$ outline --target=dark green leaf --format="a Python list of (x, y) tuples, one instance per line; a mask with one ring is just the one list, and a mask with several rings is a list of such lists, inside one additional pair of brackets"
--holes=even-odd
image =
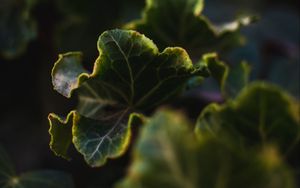
[(196, 130), (200, 138), (208, 134), (221, 139), (225, 137), (235, 140), (234, 142), (242, 146), (242, 148), (250, 146), (256, 148), (260, 146), (265, 146), (269, 144), (276, 144), (285, 155), (299, 143), (300, 137), (299, 110), (299, 103), (293, 99), (277, 87), (263, 83), (254, 83), (243, 89), (235, 101), (230, 101), (223, 105), (211, 104), (201, 114), (198, 120)]
[(3, 188), (42, 188), (40, 187), (47, 188), (74, 188), (73, 181), (71, 177), (71, 176), (65, 173), (57, 171), (49, 170), (43, 170), (24, 173), (20, 175), (17, 175), (9, 158), (4, 150), (0, 147), (0, 187)]
[(60, 117), (55, 114), (49, 114), (48, 118), (49, 120), (50, 126), (49, 133), (51, 136), (50, 146), (51, 150), (55, 152), (56, 155), (63, 157), (66, 159), (70, 159), (70, 157), (68, 154), (68, 150), (70, 146), (72, 143), (72, 121), (69, 120), (74, 117), (72, 111), (66, 118)]
[(276, 149), (269, 147), (262, 151), (257, 153), (251, 152), (242, 152), (224, 142), (220, 142), (213, 137), (204, 139), (200, 141), (196, 139), (192, 130), (189, 130), (190, 125), (180, 112), (175, 112), (164, 110), (156, 113), (143, 128), (134, 151), (134, 157), (127, 176), (117, 187), (128, 188), (151, 188), (155, 187), (174, 188), (192, 188), (205, 187), (209, 188), (213, 187), (244, 188), (295, 188), (295, 184), (291, 173), (276, 152)]
[(19, 55), (24, 52), (26, 48), (29, 41), (36, 37), (36, 30), (34, 21), (30, 18), (30, 11), (34, 1), (32, 0), (1, 0), (0, 13), (0, 55), (6, 58), (12, 58)]
[(231, 68), (229, 68), (228, 74), (224, 83), (224, 85), (222, 88), (222, 92), (225, 98), (235, 98), (240, 92), (244, 87), (246, 87), (249, 82), (250, 74), (250, 66), (245, 62), (243, 62)]
[(186, 83), (191, 77), (198, 76), (208, 76), (208, 72), (206, 67), (202, 65), (193, 65), (187, 53), (182, 48), (167, 48), (161, 54), (155, 45), (151, 40), (140, 34), (134, 31), (118, 30), (112, 30), (103, 33), (99, 38), (98, 43), (99, 56), (95, 63), (93, 73), (89, 74), (83, 68), (81, 64), (81, 57), (80, 53), (68, 53), (60, 56), (53, 69), (52, 75), (52, 79), (54, 87), (58, 92), (67, 97), (71, 97), (73, 92), (77, 93), (79, 100), (77, 111), (73, 113), (73, 123), (65, 121), (54, 115), (50, 115), (51, 130), (61, 130), (63, 133), (58, 133), (50, 132), (53, 144), (62, 145), (63, 149), (52, 146), (56, 154), (66, 157), (66, 149), (69, 145), (70, 140), (69, 136), (67, 142), (58, 135), (70, 135), (64, 131), (70, 131), (70, 125), (73, 124), (73, 142), (78, 151), (84, 155), (87, 162), (92, 166), (99, 166), (105, 163), (106, 159), (117, 157), (123, 153), (128, 145), (130, 137), (130, 123), (128, 124), (129, 115), (133, 112), (141, 112), (153, 108), (174, 97), (184, 89)]
[[(50, 132), (51, 138), (50, 147), (56, 155), (69, 159), (70, 159), (68, 152), (69, 147), (72, 142), (78, 151), (83, 154), (85, 159), (88, 164), (94, 167), (103, 165), (106, 162), (107, 158), (114, 158), (123, 154), (128, 146), (131, 134), (130, 130), (132, 123), (134, 126), (133, 119), (137, 122), (136, 118), (142, 118), (142, 115), (134, 114), (129, 115), (128, 109), (121, 111), (113, 112), (113, 114), (104, 113), (100, 113), (98, 119), (88, 118), (79, 114), (75, 111), (72, 111), (65, 119), (59, 117), (54, 114), (49, 114), (50, 126)], [(127, 123), (128, 115), (130, 120)]]
[(213, 53), (211, 54), (207, 54), (204, 58), (208, 63), (208, 68), (212, 77), (216, 80), (221, 87), (221, 90), (223, 90), (224, 84), (226, 82), (226, 78), (228, 75), (229, 68), (228, 67), (226, 64), (218, 59), (217, 54)]
[(72, 179), (70, 176), (62, 172), (53, 171), (49, 170), (44, 170), (42, 171), (36, 171), (22, 174), (20, 177), (14, 177), (11, 181), (12, 185), (10, 187), (9, 185), (4, 188), (11, 188), (42, 188), (40, 187), (47, 188), (70, 188), (74, 187)]
[(77, 150), (84, 155), (85, 159), (87, 163), (94, 167), (103, 165), (106, 161), (107, 157), (112, 158), (118, 157), (125, 152), (128, 145), (131, 133), (130, 130), (131, 126), (129, 123), (127, 126), (127, 120), (128, 114), (128, 110), (123, 110), (112, 115), (101, 113), (102, 119), (93, 119), (78, 115), (75, 117), (74, 124), (77, 125), (73, 127), (73, 142)]
[(191, 54), (199, 57), (202, 53), (206, 53), (212, 50), (216, 50), (217, 48), (224, 49), (231, 47), (238, 43), (241, 43), (241, 37), (238, 31), (241, 26), (247, 25), (253, 21), (251, 17), (245, 17), (233, 22), (218, 26), (212, 25), (208, 19), (201, 14), (203, 7), (203, 0), (146, 0), (147, 5), (143, 13), (142, 19), (131, 22), (124, 27), (128, 29), (133, 29), (145, 34), (154, 40), (158, 45), (162, 49), (168, 46), (183, 46)]
[(224, 98), (229, 99), (235, 98), (243, 88), (247, 85), (249, 81), (250, 67), (247, 63), (243, 62), (236, 66), (231, 68), (223, 62), (219, 60), (216, 54), (208, 54), (204, 56), (205, 62), (207, 62), (208, 68), (212, 77), (217, 81), (221, 88), (221, 91)]

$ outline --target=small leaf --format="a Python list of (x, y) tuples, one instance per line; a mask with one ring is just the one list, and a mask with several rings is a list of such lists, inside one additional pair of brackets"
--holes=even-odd
[(72, 142), (72, 121), (69, 120), (73, 118), (73, 112), (70, 112), (66, 119), (58, 116), (55, 114), (49, 114), (48, 118), (50, 125), (49, 133), (51, 137), (50, 146), (51, 150), (57, 155), (69, 160), (71, 158), (68, 154), (68, 150)]
[(145, 8), (141, 19), (129, 23), (124, 27), (127, 29), (133, 29), (145, 34), (154, 40), (158, 45), (160, 49), (162, 49), (168, 46), (183, 46), (188, 52), (194, 56), (218, 49), (225, 49), (235, 45), (241, 43), (241, 37), (238, 32), (241, 27), (249, 24), (255, 20), (250, 17), (241, 18), (235, 21), (218, 26), (212, 25), (208, 19), (201, 14), (203, 7), (203, 0), (147, 0)]
[(42, 188), (40, 187), (47, 188), (73, 188), (74, 186), (71, 176), (63, 172), (56, 171), (50, 170), (43, 170), (24, 173), (18, 176), (15, 172), (15, 171), (9, 158), (4, 150), (0, 147), (0, 187), (3, 188)]
[[(93, 73), (89, 74), (81, 65), (81, 53), (69, 53), (61, 55), (55, 65), (52, 72), (52, 80), (54, 87), (58, 92), (67, 97), (71, 97), (75, 91), (79, 99), (79, 103), (77, 109), (73, 114), (73, 122), (67, 122), (58, 118), (54, 119), (50, 118), (50, 125), (54, 125), (57, 121), (61, 123), (55, 130), (59, 129), (63, 133), (51, 133), (51, 143), (60, 143), (65, 148), (69, 147), (70, 137), (66, 140), (55, 134), (68, 134), (63, 131), (69, 131), (69, 128), (62, 128), (73, 126), (72, 140), (77, 150), (84, 155), (85, 159), (90, 165), (94, 167), (103, 165), (108, 158), (114, 158), (119, 156), (124, 153), (129, 143), (130, 137), (130, 123), (143, 122), (143, 118), (140, 119), (141, 115), (133, 114), (132, 119), (128, 116), (134, 112), (142, 112), (155, 107), (171, 99), (179, 94), (185, 87), (186, 82), (191, 78), (195, 76), (208, 76), (207, 67), (198, 65), (194, 66), (186, 52), (180, 48), (167, 48), (161, 54), (158, 50), (155, 44), (149, 39), (135, 31), (117, 30), (105, 31), (99, 38), (98, 43), (99, 56), (96, 61), (94, 66)], [(58, 155), (66, 156), (66, 149), (60, 150), (51, 147)]]
[(129, 169), (128, 176), (115, 187), (121, 188), (150, 188), (154, 187), (177, 188), (218, 187), (243, 188), (279, 188), (283, 187), (290, 188), (295, 188), (295, 183), (292, 174), (287, 166), (284, 164), (274, 148), (270, 147), (262, 152), (242, 152), (231, 146), (226, 142), (220, 142), (213, 137), (204, 139), (199, 142), (195, 137), (186, 118), (179, 112), (174, 112), (167, 110), (163, 110), (156, 113), (147, 123), (143, 128), (134, 151), (133, 161)]
[(238, 97), (234, 101), (230, 101), (223, 105), (213, 104), (204, 109), (199, 118), (197, 123), (196, 130), (200, 138), (208, 134), (221, 139), (225, 137), (232, 139), (243, 147), (252, 147), (265, 146), (269, 144), (276, 144), (282, 153), (286, 154), (293, 149), (300, 139), (299, 107), (298, 101), (295, 101), (289, 96), (277, 87), (263, 83), (253, 83), (241, 91)]
[(221, 87), (221, 90), (223, 90), (222, 88), (224, 87), (228, 73), (229, 69), (227, 65), (223, 62), (218, 59), (217, 54), (213, 53), (212, 54), (208, 54), (204, 56), (204, 58), (208, 63), (208, 68), (212, 77), (218, 82)]
[(242, 62), (234, 67), (230, 68), (229, 69), (227, 77), (223, 87), (222, 86), (222, 90), (224, 97), (229, 99), (232, 98), (234, 99), (240, 92), (242, 89), (248, 85), (250, 76), (251, 69), (249, 65), (245, 62)]
[(211, 75), (218, 83), (220, 85), (222, 94), (224, 98), (229, 99), (234, 99), (244, 87), (248, 84), (250, 75), (250, 67), (247, 63), (243, 62), (236, 66), (232, 68), (231, 68), (226, 64), (218, 59), (217, 55), (215, 54), (206, 54), (204, 57), (205, 61), (207, 62), (207, 66), (209, 70)]

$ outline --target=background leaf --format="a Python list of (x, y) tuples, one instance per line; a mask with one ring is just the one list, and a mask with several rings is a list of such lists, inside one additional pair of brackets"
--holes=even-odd
[(0, 13), (0, 55), (6, 58), (13, 58), (19, 55), (25, 51), (28, 43), (36, 37), (36, 30), (35, 23), (30, 14), (31, 9), (34, 4), (34, 0), (1, 0)]
[(161, 50), (168, 46), (182, 46), (191, 54), (193, 58), (199, 58), (201, 54), (209, 52), (213, 50), (221, 49), (224, 50), (241, 43), (241, 36), (238, 31), (241, 27), (250, 24), (253, 20), (253, 18), (247, 17), (242, 18), (235, 21), (217, 26), (215, 26), (205, 17), (201, 14), (203, 7), (203, 0), (166, 0), (162, 1), (158, 0), (147, 0), (145, 8), (141, 19), (130, 23), (124, 27), (128, 29), (133, 29), (145, 34), (154, 40), (158, 45)]
[(144, 188), (156, 186), (178, 188), (184, 187), (188, 188), (205, 187), (224, 187), (237, 188), (241, 187), (276, 188), (284, 187), (289, 188), (295, 187), (294, 181), (291, 173), (284, 163), (282, 162), (275, 149), (270, 147), (263, 151), (258, 153), (248, 152), (243, 152), (231, 146), (226, 142), (220, 142), (213, 137), (204, 139), (200, 141), (196, 139), (187, 120), (183, 116), (181, 112), (174, 112), (167, 110), (161, 110), (154, 115), (143, 128), (134, 151), (133, 161), (126, 178), (115, 187), (130, 188)]
[(236, 97), (244, 87), (246, 87), (249, 81), (250, 77), (250, 66), (245, 62), (243, 62), (233, 67), (230, 67), (225, 63), (219, 60), (216, 54), (207, 54), (204, 58), (207, 63), (211, 76), (217, 81), (221, 89), (220, 89), (222, 94), (225, 99), (232, 99)]
[(213, 104), (204, 109), (199, 118), (197, 123), (196, 130), (200, 138), (208, 134), (221, 139), (225, 137), (236, 140), (234, 142), (242, 146), (242, 148), (250, 146), (255, 148), (260, 147), (264, 147), (269, 144), (273, 144), (277, 145), (282, 153), (286, 154), (294, 148), (299, 141), (300, 137), (299, 110), (299, 103), (275, 86), (263, 83), (253, 83), (241, 91), (236, 100), (227, 102), (226, 104), (222, 105)]
[(17, 175), (15, 171), (9, 158), (4, 150), (0, 147), (0, 187), (3, 188), (38, 188), (42, 187), (47, 188), (74, 188), (73, 181), (71, 177), (71, 176), (63, 172), (56, 171), (52, 170), (43, 170), (24, 173), (20, 175)]

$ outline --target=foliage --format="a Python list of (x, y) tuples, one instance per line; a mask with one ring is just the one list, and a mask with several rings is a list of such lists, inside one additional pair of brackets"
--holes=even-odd
[(222, 105), (212, 104), (205, 108), (198, 120), (196, 130), (202, 138), (203, 135), (209, 134), (220, 139), (224, 138), (227, 139), (229, 138), (234, 140), (233, 142), (240, 146), (242, 150), (254, 147), (264, 147), (268, 145), (273, 144), (278, 147), (279, 151), (284, 155), (286, 155), (294, 149), (299, 142), (300, 138), (299, 103), (278, 88), (274, 86), (263, 83), (254, 83), (244, 88), (234, 101), (229, 101)]
[[(299, 33), (297, 21), (299, 10), (293, 12), (293, 8), (284, 6), (273, 6), (280, 3), (294, 6), (295, 1), (273, 2), (227, 0), (223, 1), (213, 0), (205, 2), (209, 10), (204, 8), (204, 0), (147, 0), (140, 19), (138, 15), (144, 1), (136, 0), (85, 1), (77, 0), (2, 0), (0, 4), (0, 69), (3, 82), (1, 95), (3, 110), (0, 119), (1, 131), (0, 142), (6, 143), (21, 156), (16, 162), (18, 168), (14, 169), (6, 153), (0, 147), (0, 187), (18, 188), (53, 187), (74, 187), (71, 177), (67, 173), (51, 170), (41, 170), (19, 174), (17, 169), (27, 169), (31, 166), (54, 166), (72, 171), (77, 187), (111, 187), (113, 183), (119, 188), (156, 187), (224, 187), (299, 188), (300, 151), (299, 58)], [(67, 116), (49, 114), (50, 148), (56, 155), (73, 161), (67, 165), (60, 165), (66, 161), (44, 153), (46, 139), (41, 133), (47, 122), (42, 120), (51, 110)], [(45, 76), (55, 58), (53, 54), (71, 50), (81, 51), (60, 54), (52, 70), (52, 84), (55, 90), (66, 98), (51, 93), (51, 80)], [(240, 15), (252, 15), (260, 10), (262, 19), (258, 24), (253, 24), (255, 17)], [(78, 155), (82, 154), (88, 166), (78, 164)], [(74, 103), (78, 103), (69, 114), (65, 113)], [(102, 32), (97, 43), (98, 52), (93, 48), (98, 36)], [(24, 148), (21, 152), (17, 142), (24, 142)], [(133, 154), (131, 164), (128, 156), (129, 152)], [(18, 139), (11, 142), (11, 134)], [(95, 170), (88, 167), (101, 167)], [(23, 127), (15, 126), (21, 123)]]
[(219, 60), (217, 54), (206, 54), (203, 59), (207, 62), (208, 68), (212, 77), (218, 82), (222, 94), (225, 99), (235, 98), (244, 87), (248, 84), (249, 80), (250, 70), (250, 66), (245, 62), (240, 63), (240, 64), (235, 67), (231, 68), (225, 63)]
[(205, 62), (193, 65), (187, 53), (182, 48), (167, 48), (160, 53), (154, 43), (149, 39), (135, 31), (116, 30), (112, 30), (103, 33), (99, 38), (98, 43), (99, 56), (95, 63), (93, 73), (89, 74), (81, 65), (81, 53), (69, 53), (61, 55), (54, 67), (52, 73), (53, 88), (66, 97), (71, 97), (74, 92), (78, 94), (79, 102), (77, 110), (70, 113), (67, 118), (61, 118), (54, 114), (49, 114), (51, 141), (50, 146), (55, 153), (66, 158), (69, 158), (67, 151), (72, 141), (78, 151), (83, 154), (87, 163), (93, 166), (99, 166), (104, 164), (107, 158), (114, 158), (124, 153), (129, 144), (130, 136), (131, 119), (140, 116), (136, 114), (130, 114), (133, 112), (144, 112), (161, 104), (173, 98), (184, 89), (185, 84), (189, 78), (197, 76), (208, 76), (208, 73)]
[[(290, 188), (295, 187), (295, 185), (291, 171), (286, 165), (274, 147), (268, 146), (256, 152), (244, 150), (241, 150), (230, 142), (224, 139), (221, 141), (216, 137), (209, 136), (197, 139), (191, 128), (192, 127), (181, 112), (175, 112), (168, 110), (160, 110), (153, 117), (149, 119), (143, 129), (135, 148), (133, 161), (130, 167), (128, 175), (117, 187), (128, 188), (166, 187), (179, 188), (184, 187), (188, 188), (205, 187), (224, 187), (237, 188), (241, 187), (250, 188), (254, 187), (261, 188), (279, 188), (283, 187)], [(234, 118), (234, 116), (229, 117)]]
[(1, 0), (0, 13), (0, 55), (6, 58), (13, 58), (21, 54), (25, 49), (27, 45), (32, 39), (36, 37), (36, 33), (35, 22), (31, 18), (30, 12), (31, 8), (35, 2), (34, 0)]
[(41, 188), (39, 187), (48, 188), (72, 188), (74, 187), (72, 178), (67, 174), (62, 172), (51, 170), (42, 170), (23, 173), (21, 175), (17, 175), (10, 159), (2, 147), (0, 147), (0, 187), (3, 188)]
[(220, 25), (213, 25), (206, 17), (201, 14), (203, 9), (204, 0), (147, 0), (145, 8), (141, 19), (129, 23), (124, 27), (127, 29), (133, 29), (145, 34), (155, 41), (160, 49), (163, 49), (169, 46), (183, 46), (189, 53), (193, 57), (199, 58), (199, 55), (209, 52), (212, 50), (225, 50), (242, 43), (242, 39), (239, 31), (240, 27), (247, 25), (253, 22), (256, 18), (252, 17), (244, 17), (232, 22)]

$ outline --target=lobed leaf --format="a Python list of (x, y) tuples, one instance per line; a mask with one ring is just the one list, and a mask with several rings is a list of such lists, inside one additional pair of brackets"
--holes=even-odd
[(196, 56), (200, 54), (206, 53), (212, 50), (221, 49), (226, 49), (241, 43), (241, 36), (238, 32), (240, 28), (253, 22), (255, 18), (249, 17), (244, 17), (232, 22), (217, 26), (214, 26), (206, 17), (201, 14), (203, 7), (203, 0), (147, 0), (145, 8), (141, 19), (132, 22), (125, 25), (125, 29), (133, 29), (145, 34), (154, 40), (158, 45), (162, 49), (168, 46), (183, 46), (191, 54)]
[[(76, 112), (72, 112), (73, 119), (72, 122), (63, 120), (54, 115), (49, 116), (52, 148), (57, 155), (66, 156), (66, 149), (54, 148), (54, 144), (65, 146), (69, 146), (70, 139), (68, 136), (68, 141), (63, 140), (59, 135), (71, 134), (64, 132), (71, 129), (57, 127), (70, 127), (72, 124), (72, 137), (73, 143), (78, 151), (84, 155), (86, 161), (92, 166), (102, 166), (108, 158), (114, 158), (120, 155), (124, 152), (128, 145), (130, 137), (130, 123), (127, 123), (132, 112), (142, 112), (154, 108), (178, 95), (185, 87), (186, 82), (192, 77), (197, 76), (208, 76), (207, 66), (202, 65), (193, 65), (187, 53), (182, 49), (177, 47), (173, 48), (166, 48), (161, 54), (153, 42), (149, 39), (135, 31), (117, 30), (105, 31), (99, 38), (98, 43), (99, 56), (96, 60), (93, 71), (90, 75), (81, 65), (81, 53), (69, 53), (60, 55), (59, 59), (55, 64), (52, 74), (52, 80), (55, 90), (67, 97), (71, 97), (73, 93), (76, 93), (79, 99), (79, 103)], [(60, 130), (64, 133), (56, 133), (52, 130)]]
[(211, 104), (201, 114), (197, 122), (196, 131), (200, 139), (201, 138), (208, 134), (221, 139), (225, 137), (232, 139), (243, 148), (248, 147), (264, 147), (269, 144), (273, 144), (279, 147), (279, 149), (282, 153), (286, 154), (292, 150), (299, 143), (300, 137), (299, 102), (294, 100), (280, 89), (275, 86), (264, 83), (253, 83), (241, 91), (241, 92), (234, 101), (230, 101), (223, 105)]
[(184, 118), (180, 112), (174, 112), (167, 110), (163, 110), (157, 112), (147, 123), (143, 128), (134, 151), (133, 161), (131, 165), (127, 176), (115, 187), (122, 188), (135, 188), (170, 187), (174, 188), (221, 187), (239, 188), (241, 187), (250, 188), (254, 187), (261, 188), (279, 188), (283, 187), (290, 188), (295, 188), (295, 183), (293, 177), (288, 167), (284, 164), (274, 148), (269, 147), (261, 152), (242, 152), (236, 148), (231, 146), (228, 142), (219, 142), (219, 140), (212, 137), (207, 137), (200, 141), (195, 138), (193, 131), (189, 129), (189, 122)]
[(50, 125), (49, 133), (51, 136), (50, 146), (51, 150), (55, 152), (55, 154), (64, 158), (70, 160), (70, 156), (68, 154), (68, 150), (70, 146), (72, 143), (72, 121), (69, 120), (74, 118), (73, 117), (73, 112), (71, 112), (66, 118), (60, 117), (53, 113), (49, 114), (48, 118)]

